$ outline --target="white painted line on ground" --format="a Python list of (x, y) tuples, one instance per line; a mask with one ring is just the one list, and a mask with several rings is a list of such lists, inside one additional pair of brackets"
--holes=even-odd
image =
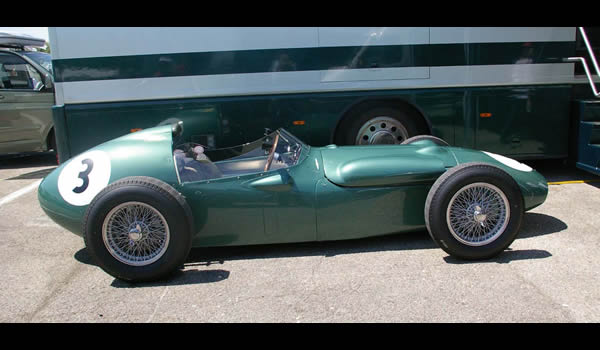
[(35, 189), (37, 189), (42, 180), (39, 180), (27, 186), (8, 195), (4, 197), (0, 198), (0, 206), (12, 201), (17, 198)]

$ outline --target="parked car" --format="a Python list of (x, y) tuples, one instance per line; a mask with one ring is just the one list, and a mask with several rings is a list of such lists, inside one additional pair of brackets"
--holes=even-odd
[(129, 134), (97, 146), (63, 163), (43, 180), (38, 189), (39, 202), (46, 214), (61, 226), (84, 238), (88, 251), (101, 268), (116, 278), (131, 281), (146, 281), (165, 277), (184, 263), (191, 247), (243, 245), (352, 239), (427, 229), (434, 241), (449, 254), (464, 259), (485, 259), (497, 255), (510, 245), (517, 235), (525, 211), (542, 204), (546, 199), (548, 188), (544, 177), (526, 165), (500, 155), (449, 146), (443, 140), (430, 136), (417, 136), (400, 145), (310, 147), (282, 128), (253, 142), (229, 148), (213, 149), (194, 143), (178, 144), (183, 125), (179, 123), (172, 126), (160, 126)]
[(29, 47), (43, 47), (46, 41), (28, 36), (0, 33), (0, 154), (56, 150), (56, 144), (53, 127), (52, 108), (55, 100), (53, 82), (51, 56), (45, 52), (31, 51)]

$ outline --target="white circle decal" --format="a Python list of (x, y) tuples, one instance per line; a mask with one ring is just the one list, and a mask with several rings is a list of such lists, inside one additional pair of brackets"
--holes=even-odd
[(89, 204), (92, 200), (103, 188), (107, 186), (110, 178), (111, 170), (111, 164), (109, 156), (103, 151), (96, 150), (84, 153), (72, 159), (62, 170), (58, 178), (58, 189), (60, 194), (66, 202), (76, 206), (83, 206)]

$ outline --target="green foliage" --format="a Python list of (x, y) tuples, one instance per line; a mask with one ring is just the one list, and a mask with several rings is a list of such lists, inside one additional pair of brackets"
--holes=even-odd
[(44, 47), (40, 48), (37, 49), (37, 51), (46, 53), (51, 54), (51, 52), (50, 47), (48, 42), (46, 42)]

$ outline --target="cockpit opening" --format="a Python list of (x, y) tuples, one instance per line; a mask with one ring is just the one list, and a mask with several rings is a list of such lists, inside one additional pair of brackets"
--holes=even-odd
[(283, 129), (279, 129), (255, 141), (241, 145), (227, 148), (212, 149), (197, 143), (188, 142), (176, 146), (173, 152), (177, 173), (182, 183), (199, 181), (264, 172), (293, 166), (298, 163), (302, 149), (302, 143)]

